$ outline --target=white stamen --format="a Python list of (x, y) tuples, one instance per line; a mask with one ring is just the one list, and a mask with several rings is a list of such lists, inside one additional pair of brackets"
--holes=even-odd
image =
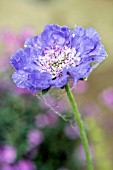
[(66, 47), (68, 46), (61, 47), (63, 48), (56, 46), (54, 48), (50, 47), (46, 48), (45, 52), (44, 50), (44, 55), (39, 57), (38, 69), (42, 72), (49, 72), (52, 76), (52, 78), (58, 77), (65, 67), (66, 68), (68, 69), (71, 66), (76, 66), (80, 60), (80, 53), (77, 53), (75, 49), (76, 48), (71, 48), (73, 49)]
[(74, 32), (72, 35), (73, 39), (75, 36)]

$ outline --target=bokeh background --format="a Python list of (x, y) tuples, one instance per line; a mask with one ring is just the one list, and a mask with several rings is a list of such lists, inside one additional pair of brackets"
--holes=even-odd
[[(60, 97), (56, 96), (54, 91), (47, 95), (47, 103), (38, 97), (24, 90), (17, 88), (11, 80), (11, 75), (14, 70), (10, 65), (9, 60), (10, 57), (18, 48), (23, 47), (24, 41), (29, 37), (38, 34), (40, 34), (46, 24), (51, 23), (55, 23), (61, 25), (66, 25), (72, 28), (75, 25), (80, 25), (84, 27), (93, 27), (100, 33), (102, 41), (109, 56), (89, 77), (87, 82), (80, 82), (73, 90), (74, 95), (84, 120), (89, 141), (93, 161), (95, 166), (95, 170), (113, 170), (113, 56), (113, 0), (31, 0), (0, 0), (0, 170), (75, 170), (86, 169), (83, 149), (81, 144), (77, 127), (69, 123), (74, 121), (68, 106), (65, 93), (60, 91)], [(52, 110), (48, 105), (52, 106), (55, 111)], [(54, 113), (57, 109), (58, 113)]]

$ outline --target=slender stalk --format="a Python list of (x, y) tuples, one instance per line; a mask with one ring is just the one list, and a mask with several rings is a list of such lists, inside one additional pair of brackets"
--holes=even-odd
[(67, 95), (68, 97), (74, 113), (76, 120), (77, 123), (79, 128), (80, 134), (80, 135), (84, 149), (85, 154), (86, 158), (87, 168), (89, 170), (94, 170), (91, 158), (89, 149), (88, 145), (88, 141), (86, 135), (85, 130), (82, 119), (81, 120), (81, 116), (78, 110), (77, 106), (75, 102), (74, 97), (71, 91), (69, 84), (68, 83), (65, 85), (65, 89), (67, 93)]

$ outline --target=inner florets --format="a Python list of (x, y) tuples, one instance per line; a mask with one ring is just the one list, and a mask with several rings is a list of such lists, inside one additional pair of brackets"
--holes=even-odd
[(77, 53), (75, 49), (76, 48), (70, 48), (66, 46), (62, 47), (57, 46), (53, 47), (47, 47), (44, 52), (42, 56), (39, 57), (38, 64), (38, 70), (42, 72), (49, 72), (52, 76), (52, 78), (59, 77), (64, 68), (68, 69), (71, 66), (75, 67), (76, 66), (77, 66), (80, 61), (80, 53)]

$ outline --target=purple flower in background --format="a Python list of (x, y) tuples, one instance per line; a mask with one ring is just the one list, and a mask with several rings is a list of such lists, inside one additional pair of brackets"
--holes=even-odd
[(42, 128), (46, 127), (49, 123), (48, 116), (45, 114), (38, 114), (35, 118), (35, 124), (37, 127)]
[(23, 44), (27, 38), (33, 35), (34, 33), (34, 29), (32, 28), (27, 27), (25, 28), (19, 32), (17, 33), (10, 30), (11, 29), (0, 30), (0, 48), (1, 46), (0, 54), (0, 73), (5, 72), (7, 72), (10, 68), (9, 60), (9, 56), (13, 53), (19, 48), (21, 47), (19, 46), (23, 46)]
[(64, 130), (64, 132), (67, 137), (72, 140), (76, 139), (79, 135), (79, 131), (77, 127), (78, 126), (74, 127), (70, 126), (72, 125), (67, 125)]
[[(86, 159), (83, 147), (84, 146), (80, 145), (75, 152), (75, 156), (77, 153), (77, 157), (80, 158), (78, 159), (82, 161), (82, 163), (85, 163)], [(90, 151), (92, 159), (93, 157), (93, 149), (91, 145), (90, 147)]]
[(36, 129), (33, 129), (29, 131), (28, 136), (28, 142), (30, 146), (34, 146), (34, 147), (39, 145), (43, 142), (44, 138), (43, 133), (40, 131)]
[(113, 110), (113, 87), (110, 87), (106, 89), (100, 94), (99, 98), (101, 102), (102, 102), (108, 107)]
[(8, 165), (4, 165), (3, 168), (2, 166), (0, 170), (16, 170), (14, 166)]
[(100, 109), (96, 103), (92, 101), (86, 103), (82, 106), (81, 111), (82, 115), (86, 117), (87, 116), (95, 116), (99, 114), (100, 110)]
[(14, 147), (10, 145), (7, 145), (3, 147), (0, 151), (0, 162), (5, 163), (9, 163), (7, 164), (13, 163), (14, 163), (14, 162), (16, 158), (16, 149)]
[(76, 93), (82, 94), (86, 92), (88, 88), (88, 82), (84, 81), (79, 81), (76, 87), (75, 88)]
[[(63, 92), (63, 95), (61, 89), (60, 91), (55, 92), (58, 94), (58, 97), (54, 96), (54, 94), (53, 96), (50, 92), (50, 94), (48, 93), (45, 98), (47, 102), (43, 102), (40, 100), (39, 102), (39, 106), (44, 109), (48, 109), (49, 107), (49, 110), (51, 105), (53, 108), (59, 112), (63, 112), (68, 110), (69, 109), (69, 105), (67, 101), (62, 99), (63, 98), (59, 97), (60, 95), (61, 97), (61, 93), (63, 96), (64, 94)], [(52, 110), (51, 112), (53, 112)]]
[(12, 53), (19, 48), (19, 44), (20, 46), (18, 39), (17, 34), (16, 34), (10, 30), (9, 29), (5, 29), (7, 30), (4, 30), (0, 32), (1, 42), (6, 50), (5, 51), (8, 56), (8, 54), (11, 55), (11, 53)]
[(49, 113), (43, 114), (38, 114), (35, 118), (35, 125), (40, 128), (43, 128), (47, 126), (52, 126), (56, 125), (56, 124), (58, 120), (58, 117), (55, 113), (54, 115), (52, 111), (47, 112)]
[(35, 31), (34, 32), (34, 28), (29, 27), (25, 27), (27, 28), (22, 29), (18, 36), (19, 42), (21, 44), (23, 44), (27, 38), (33, 35)]
[(29, 160), (25, 159), (22, 159), (24, 160), (20, 160), (17, 164), (16, 163), (15, 170), (37, 170), (35, 165), (34, 164), (34, 163)]
[(70, 77), (73, 78), (75, 84), (81, 79), (85, 79), (99, 63), (103, 61), (106, 57), (106, 52), (103, 46), (100, 42), (100, 36), (95, 29), (91, 28), (84, 29), (80, 26), (76, 26), (72, 31), (66, 26), (61, 26), (49, 24), (45, 26), (44, 31), (40, 35), (36, 36), (30, 38), (25, 42), (24, 49), (20, 49), (12, 56), (10, 61), (12, 65), (16, 71), (12, 76), (13, 79), (17, 86), (21, 88), (26, 88), (31, 91), (34, 92), (41, 90), (47, 89), (51, 87), (55, 88), (62, 87), (68, 82)]

